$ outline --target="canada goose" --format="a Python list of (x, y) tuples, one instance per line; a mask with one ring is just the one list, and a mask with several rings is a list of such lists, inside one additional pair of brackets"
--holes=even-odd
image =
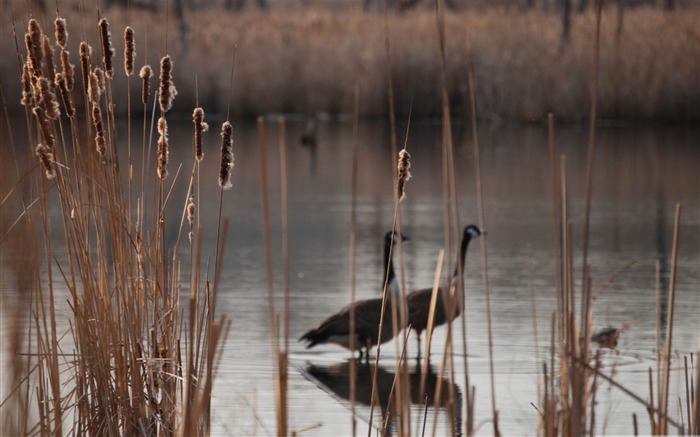
[[(368, 360), (370, 348), (377, 344), (378, 339), (382, 305), (382, 298), (375, 298), (355, 302), (354, 306), (355, 322), (355, 339), (354, 346), (355, 350), (360, 350), (360, 358), (364, 347)], [(307, 341), (306, 349), (311, 348), (318, 344), (331, 343), (350, 349), (350, 314), (351, 304), (342, 309), (322, 322), (315, 328), (305, 333), (298, 341)], [(385, 276), (386, 277), (388, 298), (385, 308), (381, 336), (382, 344), (394, 337), (392, 322), (391, 298), (400, 303), (400, 287), (394, 272), (391, 256), (392, 232), (386, 234), (384, 241), (384, 270), (385, 274), (382, 278), (382, 290)], [(402, 242), (409, 239), (405, 236), (401, 236)]]
[[(432, 288), (427, 288), (414, 291), (407, 295), (408, 319), (408, 325), (410, 325), (415, 333), (418, 343), (418, 350), (420, 355), (420, 337), (422, 332), (427, 328), (432, 294)], [(455, 314), (449, 321), (451, 321), (462, 313), (462, 301), (461, 292), (458, 288), (460, 267), (463, 273), (467, 248), (471, 239), (479, 237), (482, 233), (480, 229), (474, 225), (468, 225), (463, 232), (459, 257), (459, 265), (456, 265), (451, 285), (457, 288), (455, 295), (457, 304), (453, 310)], [(439, 295), (440, 299), (436, 303), (433, 326), (436, 327), (448, 322), (445, 312), (448, 303), (444, 297), (449, 288), (442, 286), (439, 290)]]
[(616, 349), (617, 347), (620, 332), (619, 328), (609, 327), (600, 330), (591, 336), (591, 341), (598, 344), (602, 348)]

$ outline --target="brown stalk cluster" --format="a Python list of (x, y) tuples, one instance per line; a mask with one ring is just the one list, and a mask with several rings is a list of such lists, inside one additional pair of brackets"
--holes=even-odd
[(150, 86), (150, 78), (152, 75), (152, 70), (150, 65), (144, 65), (141, 69), (139, 75), (142, 80), (142, 89), (141, 98), (144, 105), (147, 105), (149, 100)]
[(232, 187), (231, 180), (231, 170), (234, 166), (233, 143), (233, 130), (230, 122), (226, 121), (222, 126), (222, 130), (221, 134), (222, 138), (221, 153), (221, 162), (219, 180), (219, 185), (222, 189), (226, 190)]
[(204, 110), (200, 107), (196, 107), (193, 112), (194, 132), (195, 157), (197, 161), (201, 161), (203, 158), (203, 148), (202, 133), (208, 131), (209, 126), (204, 120)]
[(159, 96), (160, 110), (164, 113), (171, 109), (174, 99), (177, 94), (177, 91), (172, 80), (172, 60), (168, 54), (161, 59), (160, 66), (160, 83)]
[(157, 164), (157, 172), (158, 176), (162, 181), (168, 176), (167, 167), (169, 154), (168, 145), (168, 126), (165, 117), (160, 117), (158, 121), (158, 129), (159, 137), (157, 145), (158, 147), (157, 153), (158, 157)]
[(103, 61), (107, 77), (112, 78), (113, 76), (113, 66), (114, 48), (111, 41), (111, 34), (109, 30), (109, 25), (106, 19), (102, 18), (99, 22), (100, 37), (103, 51)]
[(125, 47), (124, 52), (124, 65), (125, 73), (127, 77), (132, 75), (133, 73), (135, 57), (135, 47), (134, 32), (131, 27), (127, 26), (124, 31), (124, 43)]

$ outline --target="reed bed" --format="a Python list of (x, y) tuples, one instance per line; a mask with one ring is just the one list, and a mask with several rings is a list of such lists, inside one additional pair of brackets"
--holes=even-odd
[[(353, 10), (337, 12), (310, 10), (229, 13), (221, 10), (188, 11), (185, 17), (190, 29), (184, 43), (172, 37), (170, 54), (177, 54), (179, 68), (197, 74), (201, 83), (206, 83), (199, 94), (199, 102), (212, 113), (224, 113), (229, 82), (228, 67), (231, 47), (238, 43), (241, 57), (247, 60), (238, 67), (232, 110), (237, 114), (252, 116), (274, 112), (352, 114), (353, 96), (352, 84), (360, 80), (362, 108), (361, 116), (389, 116), (382, 16)], [(469, 112), (468, 82), (464, 70), (468, 55), (466, 44), (467, 34), (471, 34), (479, 117), (493, 121), (545, 119), (550, 111), (562, 122), (588, 118), (589, 96), (587, 87), (593, 48), (591, 43), (595, 30), (595, 14), (591, 11), (573, 16), (570, 44), (560, 44), (560, 16), (554, 13), (496, 8), (481, 11), (445, 12), (447, 93), (455, 116)], [(699, 51), (696, 8), (668, 12), (644, 8), (627, 9), (619, 33), (614, 7), (605, 7), (601, 24), (599, 117), (686, 121), (699, 120), (700, 80), (697, 75)], [(405, 115), (412, 100), (414, 117), (441, 115), (440, 73), (434, 55), (436, 36), (432, 11), (428, 9), (399, 14), (390, 11), (392, 75), (397, 115)], [(148, 49), (153, 53), (164, 52), (164, 22), (157, 13), (142, 11), (132, 13), (128, 23), (126, 10), (110, 9), (110, 21), (115, 28), (123, 29), (127, 24), (139, 35), (148, 35)], [(191, 77), (178, 83), (179, 96), (174, 109), (189, 113), (196, 99), (195, 81)], [(17, 66), (10, 62), (0, 65), (0, 75), (6, 85), (9, 100), (16, 101), (19, 91)], [(6, 54), (14, 51), (10, 25), (3, 26), (1, 43)], [(126, 93), (116, 96), (117, 111), (126, 111)], [(71, 23), (80, 22), (79, 8), (65, 12)], [(112, 38), (116, 54), (124, 51), (122, 38)], [(127, 77), (116, 74), (115, 82), (122, 90)], [(147, 49), (136, 51), (137, 63), (142, 63)], [(91, 37), (97, 30), (87, 27), (85, 31)], [(77, 62), (77, 52), (71, 52), (71, 62)], [(26, 18), (15, 10), (16, 20)]]
[[(113, 81), (119, 75), (127, 77), (133, 72), (138, 33), (125, 28), (124, 74), (117, 68), (109, 21), (104, 17), (94, 24), (58, 18), (52, 26), (29, 19), (25, 38), (26, 50), (17, 48), (17, 62), (23, 65), (23, 103), (29, 149), (23, 154), (19, 146), (3, 138), (3, 151), (13, 158), (17, 178), (3, 194), (3, 253), (9, 253), (16, 291), (17, 319), (13, 321), (12, 371), (14, 376), (8, 398), (2, 400), (3, 435), (207, 435), (210, 430), (210, 394), (230, 321), (216, 314), (216, 298), (224, 250), (217, 252), (213, 279), (202, 265), (204, 231), (195, 216), (196, 205), (190, 193), (183, 199), (170, 199), (169, 190), (182, 172), (169, 170), (167, 113), (176, 94), (170, 56), (163, 56), (160, 67), (160, 89), (156, 95), (144, 86), (142, 103), (160, 101), (160, 113), (151, 120), (143, 119), (143, 142), (145, 146), (147, 125), (158, 124), (157, 160), (151, 169), (144, 153), (142, 190), (136, 190), (131, 151), (131, 112), (127, 131), (117, 131), (113, 96), (122, 90)], [(189, 271), (183, 271), (180, 247), (186, 219), (189, 227)], [(128, 137), (129, 163), (120, 163), (118, 159), (118, 138)], [(164, 214), (168, 203), (182, 203), (182, 216), (172, 218)], [(80, 25), (99, 30), (94, 40), (80, 41)], [(80, 71), (74, 71), (67, 52), (70, 48), (81, 54)], [(56, 47), (49, 36), (54, 25), (57, 47), (62, 53), (60, 66), (51, 62)], [(9, 108), (17, 106), (3, 100), (4, 120), (11, 134)], [(195, 163), (202, 157), (193, 155), (190, 187), (194, 187)], [(176, 230), (178, 239), (166, 238), (166, 231)], [(226, 219), (220, 237), (226, 238)], [(68, 296), (67, 309), (61, 300)]]

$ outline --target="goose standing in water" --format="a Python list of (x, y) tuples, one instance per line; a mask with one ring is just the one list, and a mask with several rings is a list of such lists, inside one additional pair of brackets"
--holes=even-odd
[[(355, 328), (355, 350), (360, 350), (360, 358), (362, 357), (364, 348), (368, 360), (371, 347), (376, 345), (379, 338), (379, 326), (382, 310), (382, 297), (354, 302)], [(298, 341), (307, 341), (306, 349), (311, 348), (318, 344), (331, 343), (350, 349), (350, 315), (352, 304), (347, 306), (325, 320), (317, 327), (306, 332)], [(384, 275), (382, 279), (382, 289), (386, 277), (388, 298), (385, 306), (381, 337), (382, 344), (396, 336), (393, 331), (391, 301), (397, 302), (397, 314), (401, 313), (400, 307), (401, 297), (400, 287), (394, 271), (391, 257), (392, 231), (386, 234), (384, 241)], [(401, 236), (402, 241), (408, 240), (406, 236)], [(399, 234), (394, 234), (397, 239)]]
[[(459, 285), (459, 277), (460, 267), (463, 274), (467, 249), (471, 239), (479, 237), (482, 233), (480, 229), (474, 225), (470, 225), (464, 228), (459, 255), (459, 265), (456, 265), (451, 284), (456, 290), (454, 297), (457, 303), (450, 311), (455, 313), (448, 321), (446, 314), (446, 310), (449, 305), (449, 301), (445, 293), (449, 293), (449, 287), (441, 286), (438, 292), (439, 299), (436, 303), (435, 310), (433, 327), (439, 326), (447, 322), (450, 322), (460, 315), (462, 311), (462, 297)], [(410, 325), (415, 333), (418, 343), (418, 352), (420, 356), (420, 337), (422, 332), (427, 328), (432, 294), (432, 288), (427, 288), (414, 291), (407, 295), (408, 319), (407, 325)]]

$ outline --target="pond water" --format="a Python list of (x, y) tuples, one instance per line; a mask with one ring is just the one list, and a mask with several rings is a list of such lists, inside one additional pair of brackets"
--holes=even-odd
[[(673, 347), (680, 357), (697, 351), (700, 319), (700, 128), (603, 127), (597, 131), (589, 256), (596, 299), (593, 308), (593, 330), (613, 326), (623, 329), (617, 351), (603, 351), (604, 370), (616, 372), (616, 380), (643, 398), (648, 398), (647, 370), (655, 365), (655, 262), (661, 258), (665, 284), (669, 276), (675, 202), (682, 204)], [(549, 320), (556, 305), (551, 208), (546, 129), (542, 126), (483, 127), (480, 137), (488, 267), (491, 296), (496, 399), (502, 433), (509, 435), (535, 435), (537, 428), (537, 381), (542, 359), (549, 356)], [(305, 123), (288, 123), (290, 318), (289, 427), (306, 436), (350, 435), (352, 428), (349, 402), (345, 397), (350, 353), (331, 345), (307, 350), (295, 339), (349, 302), (352, 135), (352, 123), (319, 123), (316, 147), (303, 146), (298, 140)], [(274, 389), (268, 327), (259, 158), (255, 124), (235, 124), (233, 188), (224, 194), (223, 216), (231, 217), (217, 310), (233, 321), (214, 388), (213, 435), (275, 435)], [(408, 290), (431, 286), (439, 251), (443, 243), (443, 210), (440, 123), (415, 120), (408, 139), (413, 178), (407, 183), (407, 197), (401, 205), (402, 231), (412, 239), (403, 245)], [(382, 123), (365, 122), (359, 129), (359, 171), (357, 209), (357, 299), (378, 298), (382, 279), (382, 235), (391, 228), (394, 211), (392, 173), (396, 158), (390, 155), (388, 127)], [(476, 423), (478, 434), (492, 434), (488, 344), (479, 242), (473, 242), (465, 266), (469, 380), (476, 388)], [(586, 128), (556, 128), (558, 152), (566, 155), (570, 216), (574, 231), (576, 270), (581, 268), (581, 238), (583, 225)], [(596, 426), (599, 433), (632, 434), (632, 414), (637, 413), (641, 432), (649, 432), (649, 419), (643, 406), (604, 383), (599, 388)], [(218, 124), (209, 135), (202, 168), (201, 205), (205, 255), (214, 253), (219, 196), (218, 185)], [(456, 126), (455, 151), (460, 227), (477, 222), (473, 151), (466, 128)], [(276, 124), (270, 122), (267, 133), (271, 198), (271, 217), (277, 308), (281, 308), (282, 278), (279, 159)], [(191, 162), (191, 122), (171, 126), (171, 163)], [(366, 435), (369, 407), (363, 404), (369, 367), (358, 367), (358, 435)], [(378, 376), (381, 388), (392, 379), (397, 351), (393, 342), (384, 344)], [(530, 307), (528, 244), (532, 252), (540, 359), (536, 354)], [(446, 329), (443, 325), (434, 334), (431, 381), (437, 381)], [(465, 394), (461, 340), (455, 342), (455, 394)], [(171, 213), (179, 217), (188, 184), (182, 176), (174, 187)], [(463, 417), (450, 418), (444, 408), (438, 416), (437, 435), (449, 434), (450, 421), (463, 422)], [(685, 392), (676, 372), (672, 377), (671, 414), (678, 418), (676, 394)], [(413, 434), (417, 434), (424, 410), (417, 399), (412, 409)], [(413, 372), (417, 347), (411, 338), (406, 351)], [(430, 434), (435, 411), (430, 408), (426, 434)], [(177, 237), (174, 220), (169, 238)]]

